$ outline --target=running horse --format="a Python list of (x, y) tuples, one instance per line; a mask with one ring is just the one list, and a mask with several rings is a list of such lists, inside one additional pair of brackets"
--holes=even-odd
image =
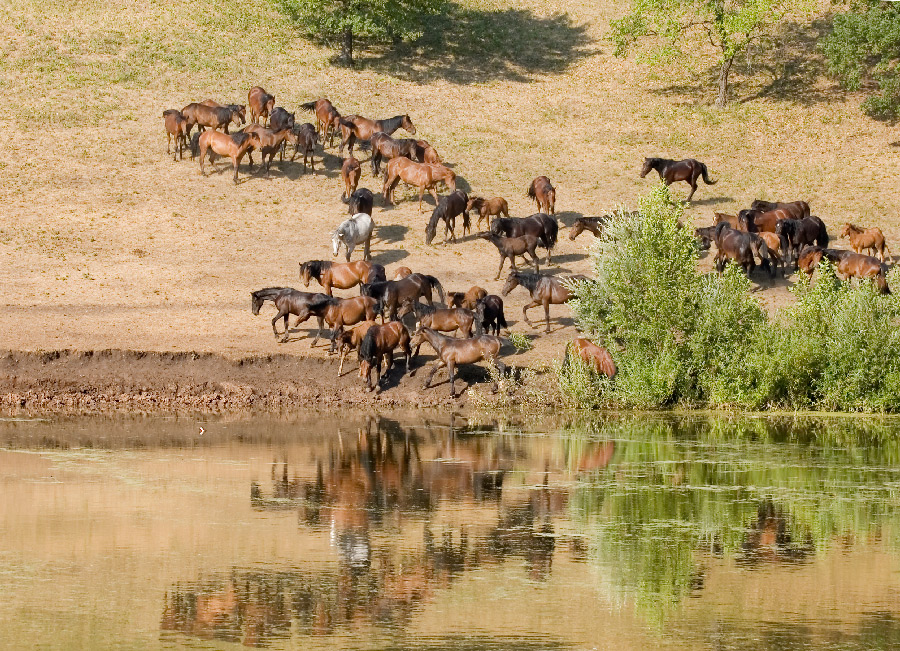
[(356, 140), (369, 141), (375, 133), (380, 132), (391, 135), (401, 127), (412, 135), (416, 135), (416, 129), (409, 116), (405, 114), (382, 120), (373, 120), (357, 115), (342, 116), (339, 121), (341, 129), (342, 141), (339, 147), (339, 156), (343, 157), (344, 146), (348, 146), (348, 155), (353, 156), (353, 146)]
[(687, 182), (692, 188), (687, 198), (689, 203), (697, 189), (697, 181), (701, 176), (707, 185), (712, 185), (718, 181), (709, 179), (707, 165), (694, 159), (675, 160), (653, 157), (655, 158), (646, 158), (639, 176), (643, 178), (652, 170), (656, 170), (666, 186), (679, 181)]

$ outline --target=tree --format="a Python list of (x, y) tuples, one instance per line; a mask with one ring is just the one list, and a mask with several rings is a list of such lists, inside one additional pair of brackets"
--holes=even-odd
[(645, 52), (648, 62), (658, 64), (672, 64), (675, 59), (690, 59), (708, 43), (715, 51), (718, 80), (717, 106), (724, 106), (728, 101), (729, 77), (736, 57), (747, 49), (751, 42), (768, 37), (772, 28), (780, 23), (788, 13), (805, 5), (806, 0), (632, 0), (630, 14), (611, 23), (617, 56), (625, 56), (629, 50), (638, 43), (646, 44)]
[(447, 5), (445, 0), (272, 0), (310, 37), (325, 42), (341, 39), (341, 60), (347, 65), (353, 65), (354, 39), (361, 38), (396, 43), (406, 40), (414, 40), (422, 35), (425, 17), (443, 12)]
[(857, 90), (868, 84), (877, 91), (865, 100), (862, 107), (870, 116), (884, 118), (897, 118), (900, 114), (900, 5), (888, 2), (868, 1), (854, 2), (847, 12), (835, 15), (832, 30), (820, 43), (826, 57), (828, 69), (847, 89)]

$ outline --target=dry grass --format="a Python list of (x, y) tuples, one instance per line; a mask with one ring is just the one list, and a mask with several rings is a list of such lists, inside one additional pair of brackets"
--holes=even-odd
[[(566, 1), (470, 4), (458, 14), (459, 24), (436, 25), (422, 45), (403, 48), (404, 57), (374, 50), (356, 71), (329, 66), (331, 52), (296, 39), (289, 24), (265, 0), (172, 2), (0, 0), (0, 85), (8, 108), (0, 122), (0, 190), (5, 208), (0, 225), (2, 347), (28, 349), (57, 347), (222, 350), (236, 353), (307, 350), (305, 343), (277, 346), (269, 332), (268, 318), (250, 316), (246, 293), (266, 285), (297, 285), (296, 264), (302, 259), (329, 258), (328, 234), (343, 217), (335, 151), (327, 151), (325, 174), (301, 176), (296, 165), (273, 171), (271, 181), (242, 172), (235, 188), (223, 162), (211, 176), (200, 177), (196, 162), (174, 162), (166, 154), (161, 110), (208, 98), (241, 102), (252, 84), (264, 85), (290, 110), (314, 97), (327, 96), (344, 112), (383, 117), (406, 112), (473, 191), (507, 197), (516, 216), (534, 211), (523, 193), (532, 177), (547, 173), (557, 185), (563, 223), (634, 201), (652, 182), (636, 176), (643, 156), (695, 157), (707, 162), (719, 184), (700, 189), (690, 215), (706, 224), (715, 210), (737, 210), (754, 198), (807, 199), (830, 226), (846, 219), (882, 227), (891, 242), (900, 238), (894, 176), (897, 137), (890, 128), (861, 116), (857, 97), (845, 98), (820, 76), (810, 47), (789, 51), (789, 66), (761, 57), (751, 77), (738, 79), (740, 94), (757, 98), (719, 111), (711, 107), (712, 86), (698, 102), (696, 78), (655, 76), (633, 62), (614, 59), (603, 37), (619, 3)], [(428, 249), (421, 243), (424, 220), (406, 200), (393, 210), (375, 212), (384, 239), (375, 246), (376, 260), (437, 274), (451, 290), (480, 284), (495, 293), (496, 252), (481, 240)], [(575, 331), (569, 326), (537, 339), (535, 349), (516, 357), (517, 365), (558, 355)], [(571, 244), (563, 230), (559, 252), (564, 271), (586, 272), (588, 235)], [(519, 289), (510, 297), (506, 315), (517, 321), (526, 295)], [(785, 301), (784, 283), (769, 289), (759, 293), (769, 305)], [(366, 167), (362, 185), (381, 189)], [(567, 316), (566, 308), (554, 307), (551, 315)]]

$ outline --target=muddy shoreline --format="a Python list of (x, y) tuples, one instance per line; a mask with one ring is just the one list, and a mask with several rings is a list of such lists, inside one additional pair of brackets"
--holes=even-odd
[(358, 377), (356, 360), (348, 358), (342, 378), (337, 376), (338, 360), (288, 355), (253, 355), (231, 358), (211, 353), (138, 351), (113, 349), (85, 351), (66, 349), (53, 351), (0, 351), (0, 409), (26, 412), (97, 413), (112, 411), (127, 411), (140, 413), (187, 412), (217, 413), (252, 410), (278, 412), (300, 409), (335, 409), (341, 407), (399, 409), (437, 408), (458, 411), (467, 407), (467, 386), (473, 386), (479, 391), (489, 391), (487, 372), (480, 368), (467, 369), (457, 377), (458, 399), (451, 399), (445, 375), (438, 374), (436, 385), (426, 391), (421, 387), (431, 362), (417, 361), (413, 377), (406, 375), (402, 361), (391, 371), (382, 393), (367, 392), (363, 381)]

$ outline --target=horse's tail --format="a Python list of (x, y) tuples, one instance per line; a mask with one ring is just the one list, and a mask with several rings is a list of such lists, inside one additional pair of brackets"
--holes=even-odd
[(527, 191), (526, 196), (534, 200), (536, 200), (535, 186), (534, 181), (532, 181)]
[(304, 110), (311, 112), (315, 111), (316, 100), (305, 103), (301, 104), (300, 107), (303, 111)]
[(445, 303), (445, 292), (440, 282), (436, 277), (429, 275), (423, 275), (429, 282), (432, 287), (438, 291), (438, 294), (442, 303)]
[(505, 330), (509, 330), (507, 322), (505, 318), (503, 307), (501, 306), (497, 317), (497, 321), (498, 325), (502, 327)]
[(340, 125), (349, 129), (353, 131), (357, 128), (354, 122), (343, 117), (340, 117), (339, 120)]
[(361, 362), (367, 362), (371, 365), (376, 365), (377, 347), (375, 336), (375, 329), (373, 326), (365, 335), (358, 349), (358, 360)]
[(367, 140), (358, 140), (358, 149), (362, 151), (368, 151), (372, 150), (371, 141)]
[(716, 184), (717, 180), (712, 180), (709, 178), (708, 171), (706, 164), (701, 162), (700, 164), (703, 181), (708, 185)]
[(817, 238), (817, 244), (825, 248), (827, 247), (830, 239), (825, 225), (823, 221), (819, 219), (819, 230)]

